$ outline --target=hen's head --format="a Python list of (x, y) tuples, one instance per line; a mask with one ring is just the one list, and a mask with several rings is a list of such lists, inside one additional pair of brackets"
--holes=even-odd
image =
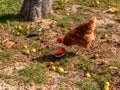
[(89, 22), (84, 23), (74, 29), (70, 30), (66, 36), (65, 36), (63, 40), (63, 44), (65, 44), (67, 46), (76, 45), (80, 46), (87, 47), (90, 42), (92, 41), (93, 37), (94, 37), (93, 32), (95, 30), (96, 24), (96, 17), (92, 17), (94, 18), (91, 18)]

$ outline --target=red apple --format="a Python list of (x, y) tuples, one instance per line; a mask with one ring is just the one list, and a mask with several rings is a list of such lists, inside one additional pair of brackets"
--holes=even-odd
[(58, 36), (57, 41), (58, 43), (62, 43), (63, 41), (63, 37), (62, 36)]

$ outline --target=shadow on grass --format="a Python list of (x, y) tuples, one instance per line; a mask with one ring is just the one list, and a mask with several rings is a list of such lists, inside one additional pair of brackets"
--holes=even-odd
[(7, 20), (12, 21), (21, 21), (18, 17), (18, 15), (10, 14), (4, 14), (0, 16), (0, 23), (6, 23)]
[(50, 62), (50, 61), (54, 62), (58, 60), (59, 61), (61, 59), (68, 58), (76, 56), (76, 54), (72, 52), (66, 52), (66, 54), (64, 56), (60, 57), (55, 57), (54, 55), (48, 54), (50, 55), (46, 55), (33, 59), (34, 60), (35, 60), (41, 63), (44, 62), (48, 62), (46, 61)]

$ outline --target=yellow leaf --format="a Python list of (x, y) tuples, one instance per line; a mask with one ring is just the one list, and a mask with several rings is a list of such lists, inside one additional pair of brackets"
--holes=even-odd
[(108, 13), (113, 13), (118, 11), (118, 9), (113, 7), (114, 8), (111, 8), (105, 11)]

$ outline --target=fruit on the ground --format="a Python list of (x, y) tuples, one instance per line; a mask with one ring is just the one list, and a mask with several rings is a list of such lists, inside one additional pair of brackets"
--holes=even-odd
[(106, 34), (105, 33), (103, 37), (104, 39), (108, 38), (108, 35)]
[(56, 25), (57, 23), (57, 21), (53, 21), (53, 23), (51, 24)]
[(22, 26), (18, 26), (18, 30), (21, 30), (19, 31), (23, 30)]
[(110, 90), (109, 87), (110, 87), (110, 83), (109, 82), (105, 82), (104, 85), (103, 90)]
[(104, 86), (108, 86), (109, 88), (110, 84), (109, 82), (105, 82)]
[(97, 4), (100, 4), (99, 0), (95, 0), (96, 5)]
[(103, 90), (110, 90), (110, 88), (108, 86), (104, 86)]
[(24, 53), (26, 54), (30, 54), (30, 50), (28, 48), (27, 50), (23, 50)]
[(65, 14), (68, 16), (71, 14), (67, 13)]
[(90, 73), (86, 73), (86, 77), (90, 78), (91, 77)]
[(28, 29), (30, 29), (30, 25), (28, 23), (27, 28)]
[(94, 54), (93, 58), (95, 59), (99, 58), (99, 54)]
[(53, 62), (49, 62), (48, 65), (50, 67), (54, 65), (54, 63)]
[(28, 49), (28, 46), (27, 45), (23, 45), (24, 50), (25, 49)]
[(61, 36), (60, 35), (57, 39), (58, 44), (59, 43), (62, 43), (63, 41), (63, 37)]
[(55, 66), (51, 66), (51, 68), (49, 68), (53, 71), (56, 71), (56, 67)]
[(34, 53), (35, 51), (36, 53), (36, 49), (34, 48), (33, 47), (30, 51)]
[(63, 73), (64, 71), (65, 70), (61, 67), (58, 67), (57, 70), (59, 73)]
[(57, 25), (57, 21), (53, 21), (51, 25), (53, 27), (55, 27)]
[(19, 36), (20, 34), (20, 32), (16, 32), (16, 35)]

